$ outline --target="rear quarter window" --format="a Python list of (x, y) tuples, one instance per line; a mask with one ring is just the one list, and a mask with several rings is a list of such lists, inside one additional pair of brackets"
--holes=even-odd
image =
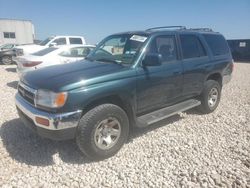
[(209, 47), (212, 52), (213, 55), (215, 56), (228, 54), (229, 52), (229, 48), (226, 41), (222, 35), (203, 34), (204, 37)]

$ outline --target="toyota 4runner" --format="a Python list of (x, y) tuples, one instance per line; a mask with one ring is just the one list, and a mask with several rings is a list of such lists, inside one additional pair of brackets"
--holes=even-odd
[(74, 139), (82, 152), (91, 159), (96, 160), (107, 158), (117, 153), (127, 139), (133, 126), (144, 127), (153, 124), (177, 113), (196, 107), (204, 113), (209, 113), (215, 110), (219, 103), (221, 95), (222, 86), (230, 80), (233, 69), (233, 61), (229, 48), (225, 39), (221, 34), (205, 28), (193, 29), (187, 29), (181, 26), (151, 28), (145, 31), (125, 32), (112, 35), (101, 41), (98, 45), (84, 61), (62, 65), (57, 65), (27, 73), (21, 78), (15, 98), (18, 113), (25, 124), (32, 128), (41, 136), (57, 140), (68, 139)]

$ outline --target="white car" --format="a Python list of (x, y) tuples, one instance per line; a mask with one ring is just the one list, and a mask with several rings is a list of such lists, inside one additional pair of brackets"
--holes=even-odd
[(38, 44), (31, 44), (21, 45), (15, 48), (17, 56), (29, 54), (36, 52), (49, 47), (67, 45), (82, 45), (86, 44), (84, 37), (78, 36), (53, 36), (49, 37), (40, 43)]
[(16, 64), (17, 62), (17, 71), (20, 78), (23, 73), (30, 71), (49, 66), (59, 64), (69, 63), (77, 61), (82, 60), (96, 47), (92, 45), (73, 45), (75, 46), (70, 45), (72, 46), (54, 47), (50, 47), (37, 52), (29, 55), (19, 56), (15, 58)]

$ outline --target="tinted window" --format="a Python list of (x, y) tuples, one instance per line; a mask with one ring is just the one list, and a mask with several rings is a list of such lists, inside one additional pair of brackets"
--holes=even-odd
[(59, 48), (49, 47), (51, 48), (47, 48), (37, 52), (36, 52), (31, 55), (42, 56), (47, 55), (49, 53)]
[(199, 57), (206, 56), (206, 53), (203, 46), (202, 45), (200, 41), (196, 36), (192, 35), (181, 35), (180, 37), (182, 49), (183, 57), (185, 59), (191, 58), (195, 58)]
[(151, 44), (150, 48), (150, 52), (153, 53), (158, 53), (162, 55), (162, 61), (165, 62), (166, 62), (178, 59), (177, 58), (177, 54), (175, 41), (175, 37), (173, 36), (159, 36), (155, 38)]
[(65, 45), (66, 43), (66, 38), (59, 38), (57, 39), (56, 39), (52, 42), (55, 43), (58, 45)]
[(82, 44), (82, 39), (80, 38), (69, 38), (70, 42), (70, 44)]
[(213, 55), (217, 56), (215, 55), (220, 55), (227, 54), (229, 51), (229, 49), (227, 45), (226, 41), (223, 36), (219, 35), (204, 34), (205, 39), (211, 50), (213, 54)]

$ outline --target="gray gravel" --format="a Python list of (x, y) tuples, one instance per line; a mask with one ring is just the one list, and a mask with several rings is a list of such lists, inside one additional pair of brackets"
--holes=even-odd
[(0, 65), (0, 137), (0, 187), (85, 187), (250, 187), (250, 63), (236, 63), (232, 81), (224, 87), (221, 102), (218, 108), (214, 113), (207, 115), (200, 115), (194, 110), (179, 114), (153, 126), (145, 129), (135, 130), (130, 139), (116, 156), (101, 162), (90, 162), (82, 155), (73, 141), (56, 142), (38, 137), (25, 127), (18, 118), (13, 100), (18, 79), (15, 69), (15, 65), (7, 66)]

